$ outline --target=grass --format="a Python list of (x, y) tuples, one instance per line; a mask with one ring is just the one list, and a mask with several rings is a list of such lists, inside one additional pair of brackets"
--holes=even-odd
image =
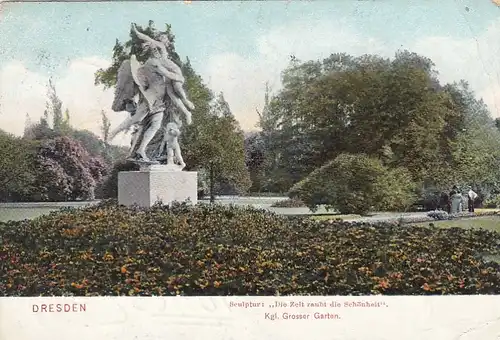
[(327, 215), (321, 215), (311, 216), (312, 219), (320, 221), (326, 220), (339, 219), (351, 219), (363, 217), (361, 215), (353, 214), (329, 214)]
[(51, 211), (55, 211), (60, 208), (55, 207), (51, 208), (45, 207), (37, 207), (23, 208), (17, 207), (15, 208), (0, 208), (0, 222), (6, 222), (10, 220), (19, 221), (19, 220), (30, 219), (35, 218), (42, 215), (50, 213)]
[[(340, 219), (352, 219), (364, 217), (368, 217), (367, 216), (363, 216), (356, 214), (325, 214), (321, 215), (311, 216), (312, 219), (321, 221), (325, 220)], [(480, 216), (482, 214), (490, 214), (496, 212), (500, 212), (500, 209), (479, 208), (475, 210), (476, 215)], [(395, 219), (397, 219), (398, 218), (397, 214), (399, 213), (398, 212), (394, 212)]]
[(435, 226), (441, 228), (451, 228), (455, 227), (467, 229), (485, 229), (491, 231), (495, 231), (500, 233), (500, 217), (496, 216), (485, 216), (481, 217), (469, 218), (458, 220), (451, 220), (430, 222), (418, 223), (413, 225), (420, 226), (427, 226), (431, 223)]

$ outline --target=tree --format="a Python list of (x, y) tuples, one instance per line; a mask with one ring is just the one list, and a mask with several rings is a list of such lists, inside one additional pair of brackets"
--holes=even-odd
[(455, 109), (459, 112), (462, 117), (462, 124), (459, 130), (456, 131), (452, 146), (454, 173), (453, 179), (455, 183), (459, 183), (474, 186), (476, 190), (481, 194), (481, 198), (486, 198), (492, 193), (500, 191), (500, 132), (497, 127), (496, 122), (491, 116), (487, 107), (482, 100), (477, 100), (473, 92), (467, 83), (463, 81), (458, 83), (448, 85), (447, 90), (453, 98)]
[(34, 164), (34, 156), (37, 144), (36, 142), (16, 137), (1, 130), (0, 131), (0, 201), (27, 201), (34, 190), (34, 182), (36, 178)]
[(64, 118), (61, 125), (61, 132), (63, 135), (69, 133), (70, 130), (71, 132), (70, 116), (70, 114), (69, 109), (66, 109), (64, 113)]
[(102, 136), (105, 143), (108, 143), (110, 128), (111, 124), (104, 110), (102, 110), (101, 113), (102, 124), (101, 127)]
[(38, 123), (31, 124), (30, 126), (26, 126), (23, 137), (27, 139), (34, 140), (41, 140), (54, 138), (59, 136), (49, 125), (46, 115), (45, 115), (40, 118)]
[(51, 79), (49, 79), (48, 88), (48, 100), (46, 104), (46, 116), (52, 116), (52, 122), (53, 122), (52, 126), (53, 130), (57, 133), (61, 133), (63, 129), (64, 121), (62, 106), (62, 102), (58, 96), (56, 90), (55, 86)]
[(266, 148), (263, 136), (263, 134), (259, 132), (253, 132), (246, 135), (244, 143), (245, 147), (245, 163), (249, 172), (250, 177), (252, 185), (249, 190), (251, 192), (258, 192), (262, 191), (265, 186), (264, 167), (266, 159)]
[(35, 124), (32, 122), (30, 117), (28, 113), (26, 115), (25, 125), (23, 133), (23, 137), (29, 139), (35, 139), (35, 135), (33, 129), (33, 128)]
[[(50, 78), (47, 87), (47, 97), (46, 108), (38, 123), (32, 123), (28, 114), (25, 125), (24, 137), (29, 139), (40, 140), (53, 138), (57, 136), (68, 135), (72, 129), (70, 123), (70, 113), (68, 109), (63, 112), (63, 104), (57, 93), (55, 86)], [(51, 116), (52, 118), (52, 127), (49, 123)]]
[(246, 144), (245, 148), (247, 153), (247, 158), (246, 163), (250, 173), (252, 184), (250, 191), (255, 192), (267, 191), (268, 192), (282, 192), (289, 188), (288, 184), (284, 184), (279, 180), (288, 178), (289, 174), (280, 174), (280, 157), (283, 151), (280, 148), (278, 142), (281, 138), (280, 133), (280, 126), (279, 117), (271, 110), (276, 106), (271, 106), (271, 90), (268, 83), (266, 83), (263, 110), (256, 110), (259, 118), (257, 126), (261, 130), (256, 133), (249, 134), (245, 140)]
[(73, 129), (70, 134), (71, 138), (79, 142), (86, 151), (91, 155), (97, 157), (105, 157), (105, 145), (104, 141), (100, 139), (97, 135), (92, 132), (88, 130), (79, 130)]
[(274, 179), (285, 190), (315, 170), (342, 153), (362, 153), (382, 159), (386, 165), (396, 168), (404, 167), (410, 170), (414, 181), (423, 185), (428, 182), (442, 182), (452, 161), (452, 141), (463, 121), (461, 113), (454, 108), (452, 95), (437, 81), (437, 72), (429, 59), (407, 51), (397, 52), (392, 60), (370, 55), (355, 57), (339, 54), (333, 55), (322, 61), (294, 62), (282, 73), (283, 89), (273, 96), (269, 105), (267, 122), (274, 122), (274, 127), (267, 134), (270, 138), (267, 152), (275, 155), (275, 162), (267, 172), (277, 174)]
[(221, 93), (214, 103), (211, 109), (210, 114), (204, 117), (203, 123), (199, 125), (199, 133), (189, 146), (189, 150), (196, 150), (196, 163), (199, 167), (207, 169), (209, 174), (209, 182), (211, 201), (214, 201), (216, 191), (220, 191), (221, 187), (233, 187), (236, 192), (245, 192), (250, 186), (250, 178), (245, 163), (244, 135), (237, 122), (231, 112), (229, 106)]

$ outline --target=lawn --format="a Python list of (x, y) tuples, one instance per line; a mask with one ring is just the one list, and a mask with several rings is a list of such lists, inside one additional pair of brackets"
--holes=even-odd
[(53, 211), (59, 210), (59, 207), (35, 207), (19, 208), (21, 207), (12, 208), (0, 208), (0, 222), (6, 222), (10, 220), (19, 221), (19, 220), (30, 219), (35, 218), (42, 215), (47, 214)]
[(482, 228), (491, 231), (495, 231), (500, 233), (500, 216), (482, 216), (484, 217), (469, 218), (457, 220), (453, 220), (430, 222), (418, 223), (413, 225), (420, 226), (427, 226), (431, 223), (435, 226), (441, 228), (451, 228), (455, 227), (469, 229), (477, 229)]
[(362, 217), (361, 215), (353, 214), (329, 214), (327, 215), (322, 215), (312, 216), (311, 218), (315, 220), (321, 221), (337, 219), (341, 219), (343, 220), (360, 218)]

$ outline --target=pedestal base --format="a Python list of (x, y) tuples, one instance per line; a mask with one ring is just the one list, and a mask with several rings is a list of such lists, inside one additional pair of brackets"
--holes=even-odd
[(182, 202), (188, 199), (195, 205), (197, 202), (197, 172), (177, 171), (172, 171), (171, 167), (165, 166), (162, 170), (162, 166), (155, 166), (154, 169), (144, 169), (140, 171), (127, 171), (119, 172), (118, 177), (118, 203), (122, 205), (129, 206), (137, 205), (141, 207), (150, 207), (159, 201), (168, 205), (175, 201)]

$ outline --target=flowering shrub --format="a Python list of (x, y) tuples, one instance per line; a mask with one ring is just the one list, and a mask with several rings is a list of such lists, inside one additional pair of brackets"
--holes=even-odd
[(430, 211), (427, 215), (432, 218), (436, 220), (446, 220), (450, 219), (450, 218), (449, 214), (445, 211), (439, 210), (433, 210), (435, 211)]
[(68, 209), (32, 220), (0, 224), (0, 296), (51, 296), (72, 295), (77, 296), (122, 295), (130, 296), (173, 295), (363, 295), (375, 294), (400, 295), (449, 294), (500, 294), (500, 264), (486, 260), (486, 254), (491, 257), (499, 253), (500, 234), (483, 230), (445, 229), (399, 226), (395, 223), (375, 225), (337, 221), (316, 221), (307, 218), (287, 217), (249, 208), (226, 206), (176, 204), (172, 207), (158, 206), (148, 209), (130, 209), (106, 202), (97, 206), (75, 210)]
[(37, 194), (36, 200), (49, 201), (89, 200), (94, 198), (94, 191), (96, 183), (100, 181), (107, 171), (104, 161), (98, 158), (91, 157), (79, 143), (67, 137), (58, 137), (53, 139), (44, 140), (38, 148), (35, 158), (35, 163), (37, 178), (35, 186)]

